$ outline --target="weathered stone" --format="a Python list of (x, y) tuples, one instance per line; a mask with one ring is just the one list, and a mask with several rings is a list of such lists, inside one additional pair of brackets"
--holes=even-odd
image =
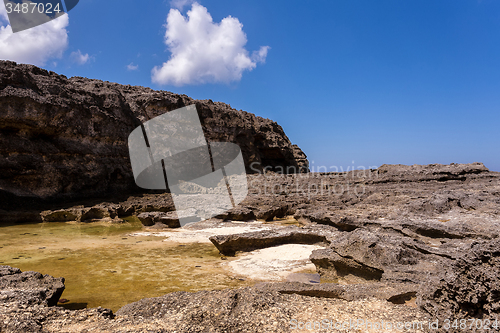
[(300, 173), (305, 173), (309, 172), (309, 162), (305, 153), (295, 144), (292, 145), (294, 157), (297, 162), (298, 167)]
[(117, 218), (118, 215), (115, 210), (115, 207), (102, 205), (97, 205), (99, 206), (87, 207), (79, 206), (66, 209), (62, 209), (53, 211), (50, 210), (41, 212), (40, 215), (42, 222), (67, 222), (71, 221), (82, 222), (91, 222), (95, 220), (105, 220), (110, 221), (114, 218)]
[(217, 218), (224, 219), (224, 220), (245, 221), (249, 221), (257, 219), (252, 209), (245, 206), (238, 206), (224, 213), (217, 216)]
[(357, 277), (359, 277), (365, 280), (380, 280), (384, 272), (381, 268), (372, 267), (362, 262), (359, 262), (352, 258), (348, 257), (343, 257), (331, 249), (322, 249), (318, 250), (314, 250), (309, 259), (316, 265), (318, 271), (322, 277), (334, 280), (338, 278), (344, 278), (351, 275)]
[(434, 317), (439, 318), (441, 322), (449, 318), (459, 319), (472, 318), (494, 321), (500, 317), (500, 238), (489, 241), (480, 241), (473, 244), (471, 250), (451, 264), (442, 267), (440, 272), (421, 285), (421, 289), (418, 295), (417, 303)]
[[(169, 322), (175, 320), (177, 332), (295, 332), (293, 323), (316, 322), (316, 325), (325, 317), (334, 323), (349, 322), (349, 311), (356, 313), (359, 318), (372, 322), (391, 321), (418, 321), (425, 322), (429, 319), (426, 314), (417, 309), (364, 297), (358, 300), (348, 301), (336, 297), (330, 298), (305, 296), (295, 290), (289, 293), (289, 289), (276, 287), (268, 287), (243, 288), (234, 290), (210, 291), (203, 291), (195, 293), (176, 292), (161, 297), (145, 299), (125, 306), (117, 311), (117, 318), (144, 318), (144, 321)], [(307, 288), (322, 288), (314, 285), (296, 284), (303, 286), (304, 294), (308, 294)], [(337, 287), (331, 286), (330, 295), (334, 294)], [(317, 325), (315, 330), (311, 325), (311, 331), (319, 331)], [(342, 311), (346, 306), (350, 307), (348, 311)], [(329, 291), (324, 290), (323, 296)], [(330, 330), (335, 330), (333, 325)], [(364, 326), (359, 327), (362, 331)]]
[(51, 276), (32, 271), (22, 272), (18, 269), (7, 266), (0, 266), (0, 302), (4, 303), (15, 302), (29, 305), (38, 304), (45, 304), (49, 306), (56, 305), (65, 288), (64, 283), (64, 278), (55, 278)]
[(419, 284), (425, 282), (428, 275), (438, 271), (442, 265), (447, 265), (462, 255), (469, 247), (467, 243), (450, 241), (444, 246), (436, 247), (437, 243), (441, 243), (432, 239), (420, 237), (415, 238), (397, 232), (391, 228), (373, 227), (360, 229), (348, 233), (344, 233), (331, 242), (330, 248), (313, 251), (310, 258), (323, 278), (340, 279), (352, 283), (356, 283), (366, 280), (375, 280), (384, 281), (390, 284), (399, 283)]
[(60, 222), (77, 221), (81, 221), (82, 213), (81, 209), (67, 209), (69, 210), (61, 209), (63, 210), (51, 211), (44, 211), (40, 213), (43, 222)]
[(414, 165), (410, 166), (404, 165), (388, 165), (384, 164), (377, 169), (377, 174), (381, 177), (374, 182), (386, 183), (391, 182), (424, 181), (437, 181), (464, 180), (473, 175), (484, 173), (489, 171), (482, 163), (462, 164), (457, 164), (453, 163), (449, 165), (434, 164), (426, 165)]
[(180, 227), (180, 223), (178, 218), (176, 212), (144, 212), (146, 213), (141, 213), (137, 216), (141, 222), (145, 226), (152, 226), (157, 223), (161, 223), (170, 228), (176, 228)]
[(322, 224), (333, 226), (342, 231), (352, 231), (359, 227), (363, 225), (363, 224), (356, 220), (350, 217), (342, 216), (332, 212), (321, 206), (320, 208), (308, 210), (300, 210), (295, 213), (294, 217), (298, 220), (317, 223)]
[(261, 283), (254, 286), (258, 289), (264, 291), (277, 291), (283, 294), (295, 294), (307, 296), (327, 298), (335, 298), (350, 301), (373, 297), (391, 302), (395, 304), (403, 304), (411, 298), (416, 297), (416, 289), (408, 288), (408, 286), (403, 284), (396, 284), (389, 286), (387, 284), (376, 282), (361, 284), (354, 284), (320, 283), (280, 282), (273, 283)]
[(317, 284), (321, 282), (320, 279), (320, 275), (316, 273), (313, 274), (309, 273), (292, 273), (287, 275), (286, 280), (288, 282), (296, 282), (310, 284)]
[(239, 234), (211, 236), (209, 239), (217, 248), (222, 255), (234, 256), (237, 251), (248, 251), (285, 244), (307, 244), (328, 243), (328, 238), (325, 234), (325, 231), (318, 228), (315, 230), (313, 229), (305, 230), (295, 227), (287, 227), (274, 230), (268, 230)]
[(255, 214), (255, 215), (257, 219), (261, 219), (266, 221), (270, 221), (274, 219), (275, 218), (282, 218), (288, 215), (289, 210), (289, 206), (284, 204), (280, 205), (266, 205), (260, 206)]

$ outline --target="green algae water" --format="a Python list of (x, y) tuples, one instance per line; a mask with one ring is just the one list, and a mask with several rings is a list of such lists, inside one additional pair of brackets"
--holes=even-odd
[(188, 243), (184, 244), (162, 241), (166, 238), (153, 236), (129, 236), (130, 233), (142, 230), (142, 224), (135, 218), (128, 218), (125, 223), (43, 223), (6, 226), (0, 227), (0, 265), (7, 265), (19, 268), (23, 271), (36, 271), (56, 277), (64, 277), (66, 288), (61, 298), (70, 301), (60, 305), (70, 309), (102, 306), (116, 311), (123, 305), (145, 298), (159, 296), (176, 291), (194, 291), (241, 287), (251, 284), (250, 280), (243, 281), (233, 276), (221, 267), (222, 260), (218, 251), (212, 244), (200, 243)]

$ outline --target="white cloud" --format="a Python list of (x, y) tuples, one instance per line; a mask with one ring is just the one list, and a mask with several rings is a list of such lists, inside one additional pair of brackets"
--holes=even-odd
[(256, 62), (264, 63), (267, 56), (268, 50), (271, 48), (268, 46), (263, 46), (258, 50), (260, 51), (254, 51), (252, 54), (252, 60)]
[(61, 58), (68, 45), (68, 35), (66, 29), (69, 23), (68, 15), (63, 15), (56, 19), (44, 24), (21, 32), (13, 33), (11, 27), (8, 22), (8, 17), (4, 5), (0, 5), (0, 59), (32, 64), (37, 65), (44, 65), (50, 58)]
[(129, 71), (133, 71), (138, 70), (139, 66), (138, 65), (134, 65), (133, 62), (128, 65), (127, 66), (127, 70)]
[(86, 63), (90, 60), (90, 57), (88, 53), (83, 55), (79, 49), (76, 51), (71, 53), (70, 55), (70, 59), (74, 62), (80, 65), (84, 65)]
[(178, 9), (170, 9), (167, 19), (165, 38), (165, 43), (171, 53), (170, 59), (161, 66), (154, 67), (152, 71), (152, 82), (160, 84), (172, 84), (178, 86), (188, 84), (215, 83), (219, 82), (226, 83), (240, 80), (244, 71), (254, 69), (259, 61), (264, 63), (269, 47), (265, 46), (254, 52), (251, 57), (244, 47), (247, 41), (246, 35), (242, 29), (242, 25), (237, 18), (229, 16), (225, 18), (219, 23), (214, 23), (206, 8), (195, 2), (185, 18)]

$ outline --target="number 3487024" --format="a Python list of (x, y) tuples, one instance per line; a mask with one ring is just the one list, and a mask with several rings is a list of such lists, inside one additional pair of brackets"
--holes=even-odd
[(499, 327), (500, 329), (500, 324), (497, 319), (493, 320), (487, 319), (459, 319), (461, 320), (455, 319), (453, 322), (449, 319), (445, 319), (443, 325), (444, 330), (455, 329), (468, 330), (472, 329), (489, 330), (493, 330), (496, 332)]
[(15, 4), (8, 2), (4, 5), (6, 5), (6, 9), (8, 14), (14, 13), (25, 14), (32, 14), (36, 13), (43, 14), (50, 14), (59, 13), (64, 10), (60, 9), (60, 5), (58, 2), (55, 6), (51, 3), (35, 3), (31, 2), (27, 3), (17, 3)]

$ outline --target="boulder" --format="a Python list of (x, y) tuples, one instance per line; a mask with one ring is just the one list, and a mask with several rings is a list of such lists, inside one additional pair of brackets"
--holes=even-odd
[(217, 218), (226, 220), (241, 221), (249, 221), (257, 219), (254, 213), (254, 212), (251, 208), (244, 206), (238, 206), (224, 213), (217, 216)]
[(19, 304), (33, 305), (36, 304), (45, 304), (48, 306), (52, 306), (56, 305), (65, 288), (64, 283), (64, 278), (56, 278), (36, 272), (31, 271), (23, 272), (19, 269), (8, 266), (0, 266), (0, 303), (6, 303), (15, 302)]
[(116, 205), (108, 205), (102, 204), (91, 207), (78, 206), (65, 209), (41, 211), (40, 215), (42, 222), (68, 222), (72, 221), (81, 222), (91, 222), (96, 220), (117, 221), (122, 221), (116, 217), (118, 217), (117, 209)]
[(152, 226), (156, 224), (156, 223), (160, 223), (170, 228), (176, 228), (180, 227), (180, 223), (176, 211), (172, 212), (147, 212), (141, 213), (137, 216), (138, 218), (144, 226)]

